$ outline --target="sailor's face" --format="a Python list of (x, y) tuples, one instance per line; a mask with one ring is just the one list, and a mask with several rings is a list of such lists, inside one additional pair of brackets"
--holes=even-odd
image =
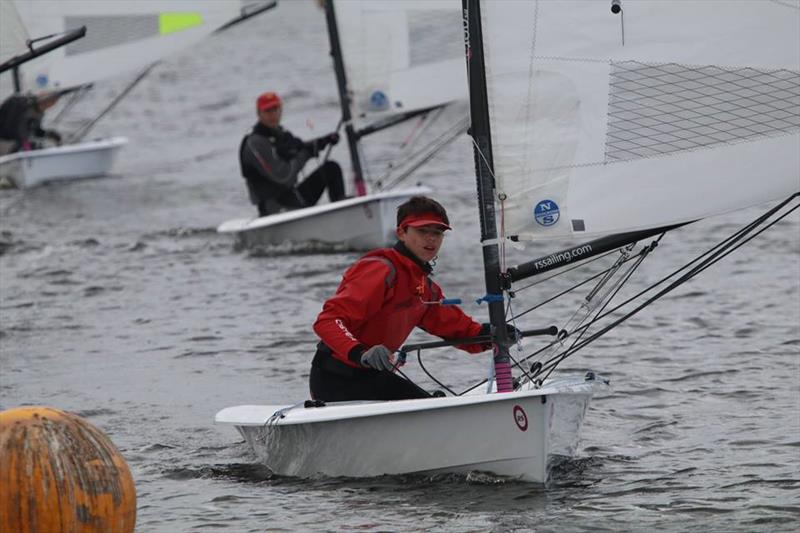
[(282, 106), (277, 106), (271, 108), (259, 111), (259, 119), (262, 124), (268, 127), (275, 128), (279, 125), (281, 120), (282, 114)]
[(424, 262), (428, 262), (434, 259), (442, 245), (445, 231), (442, 227), (433, 224), (419, 227), (412, 227), (398, 228), (397, 233), (398, 239), (403, 242), (408, 249), (419, 259)]

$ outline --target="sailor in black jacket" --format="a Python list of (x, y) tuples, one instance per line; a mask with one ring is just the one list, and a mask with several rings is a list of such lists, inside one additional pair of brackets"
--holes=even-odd
[(60, 134), (54, 130), (43, 129), (41, 125), (45, 111), (56, 103), (59, 97), (57, 93), (45, 92), (37, 96), (30, 94), (15, 94), (6, 99), (0, 106), (0, 155), (22, 150), (41, 148), (42, 141), (46, 139), (60, 144), (61, 140)]
[(341, 168), (336, 162), (328, 160), (315, 170), (302, 182), (298, 183), (298, 175), (308, 160), (330, 145), (335, 145), (340, 138), (336, 132), (305, 143), (280, 126), (282, 107), (280, 98), (276, 93), (268, 92), (258, 97), (256, 105), (259, 120), (253, 128), (252, 132), (244, 137), (239, 150), (241, 171), (246, 180), (252, 203), (257, 206), (261, 217), (285, 210), (311, 206), (316, 204), (326, 188), (330, 202), (344, 199), (344, 187)]

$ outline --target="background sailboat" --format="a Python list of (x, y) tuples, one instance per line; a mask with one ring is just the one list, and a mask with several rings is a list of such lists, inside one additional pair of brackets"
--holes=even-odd
[[(493, 374), (484, 395), (475, 387), (449, 398), (339, 405), (237, 406), (218, 412), (216, 422), (234, 425), (263, 462), (277, 473), (306, 476), (318, 474), (364, 476), (388, 473), (482, 470), (546, 482), (548, 454), (574, 450), (574, 441), (596, 382), (591, 372), (584, 382), (553, 380), (550, 375), (562, 361), (696, 275), (798, 207), (800, 168), (798, 161), (798, 51), (790, 45), (800, 42), (800, 20), (782, 4), (752, 12), (729, 3), (721, 14), (719, 3), (699, 3), (692, 25), (683, 23), (684, 8), (673, 3), (629, 2), (639, 27), (624, 38), (615, 18), (623, 9), (597, 9), (599, 2), (571, 3), (480, 2), (464, 0), (472, 127), (486, 287), (490, 319), (497, 332), (494, 336)], [(613, 265), (586, 280), (592, 283), (583, 304), (558, 328), (556, 341), (518, 360), (511, 359), (505, 325), (510, 316), (511, 299), (524, 289), (513, 284), (535, 274), (580, 262), (613, 251)], [(614, 298), (668, 231), (702, 216), (783, 198), (780, 204), (674, 274), (620, 303)], [(505, 240), (552, 238), (559, 234), (604, 236), (512, 268), (506, 267)], [(769, 128), (742, 127), (740, 110), (766, 105), (748, 116), (770, 115)], [(616, 141), (635, 128), (647, 128), (653, 131), (643, 149)], [(751, 51), (737, 68), (712, 64), (727, 59), (726, 43)], [(705, 17), (727, 16), (730, 23), (714, 33)], [(757, 167), (762, 187), (737, 186)], [(572, 446), (560, 447), (552, 443), (566, 427)], [(438, 342), (403, 347), (402, 353), (448, 344)], [(531, 51), (527, 58), (502, 53), (510, 49)], [(584, 191), (605, 191), (590, 204)], [(551, 404), (554, 410), (543, 412), (532, 399)], [(763, 53), (772, 46), (787, 51), (783, 56)], [(694, 179), (669, 178), (679, 168)], [(694, 200), (696, 191), (714, 190), (714, 195)], [(647, 213), (627, 204), (645, 201)], [(714, 121), (716, 128), (703, 128), (705, 116)], [(659, 198), (647, 202), (641, 195), (656, 192)], [(635, 243), (657, 236), (636, 252)], [(632, 78), (617, 81), (622, 67)], [(720, 131), (740, 135), (734, 138), (713, 135)], [(373, 443), (366, 451), (355, 440)], [(425, 454), (407, 452), (411, 448), (427, 450)], [(672, 34), (672, 46), (660, 49)], [(753, 40), (742, 44), (742, 31)], [(670, 209), (670, 201), (687, 204)], [(595, 169), (596, 185), (587, 175)], [(735, 168), (725, 162), (734, 157)]]
[(0, 93), (5, 97), (13, 93), (46, 91), (68, 93), (61, 106), (50, 111), (50, 116), (66, 111), (98, 81), (138, 71), (133, 81), (96, 116), (68, 131), (63, 131), (64, 144), (33, 151), (16, 153), (0, 158), (0, 176), (10, 180), (22, 189), (45, 182), (101, 175), (109, 173), (120, 148), (128, 141), (123, 137), (83, 142), (97, 121), (111, 109), (163, 58), (170, 54), (188, 47), (214, 32), (274, 7), (275, 2), (262, 2), (161, 0), (154, 2), (95, 2), (79, 0), (25, 2), (21, 0), (3, 0), (3, 48), (0, 60), (4, 63), (27, 53), (33, 47), (45, 46), (62, 35), (80, 27), (87, 29), (84, 37), (27, 61), (0, 77)]
[[(413, 195), (431, 192), (425, 187), (395, 188), (398, 184), (466, 130), (466, 108), (448, 105), (466, 100), (466, 83), (459, 41), (460, 6), (457, 0), (396, 2), (372, 2), (360, 0), (323, 1), (342, 116), (340, 123), (347, 141), (351, 170), (353, 199), (252, 219), (234, 219), (219, 225), (218, 232), (235, 234), (238, 244), (247, 247), (279, 244), (286, 241), (337, 244), (349, 249), (364, 250), (383, 246), (393, 242), (397, 206)], [(401, 147), (377, 143), (368, 154), (364, 154), (367, 136), (374, 138), (414, 121)]]

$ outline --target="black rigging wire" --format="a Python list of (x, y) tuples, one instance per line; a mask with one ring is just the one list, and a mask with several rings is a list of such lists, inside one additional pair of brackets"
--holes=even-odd
[[(548, 375), (565, 359), (636, 314), (644, 308), (708, 268), (753, 239), (798, 209), (800, 205), (796, 205), (749, 237), (747, 235), (763, 224), (771, 217), (800, 195), (800, 193), (795, 193), (767, 212), (705, 252), (648, 287), (644, 289), (595, 319), (547, 345), (524, 358), (523, 363), (540, 354), (565, 338), (577, 332), (583, 332), (597, 322), (605, 318), (664, 283), (671, 278), (697, 264), (686, 273), (636, 308), (595, 333), (579, 344), (573, 346), (544, 362), (537, 373), (548, 371)], [(488, 380), (482, 380), (458, 394), (462, 395), (478, 387)], [(521, 362), (514, 365), (522, 369)]]
[[(614, 268), (613, 266), (607, 268), (568, 288), (512, 317), (511, 320), (515, 320), (524, 315), (535, 310), (584, 285), (610, 272)], [(623, 264), (629, 261), (636, 259), (642, 252), (642, 250), (635, 255), (624, 260)], [(602, 255), (601, 257), (604, 257), (609, 254), (617, 251), (615, 250)], [(560, 273), (548, 278), (551, 279), (561, 274)], [(589, 262), (583, 264), (579, 266), (585, 266)], [(561, 273), (568, 272), (566, 270)]]
[(573, 346), (544, 363), (542, 371), (548, 370), (548, 376), (560, 362), (636, 314), (646, 307), (705, 270), (765, 231), (800, 207), (800, 204), (793, 207), (749, 237), (746, 236), (796, 197), (799, 195), (795, 194), (771, 210), (679, 269), (666, 276), (657, 282), (591, 322), (586, 327), (614, 313), (622, 307), (658, 286), (695, 263), (699, 264), (631, 311), (595, 333), (579, 344)]

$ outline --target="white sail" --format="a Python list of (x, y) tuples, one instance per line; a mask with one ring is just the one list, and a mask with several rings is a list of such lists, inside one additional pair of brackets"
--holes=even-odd
[(336, 16), (349, 90), (352, 94), (353, 114), (360, 115), (395, 113), (413, 111), (467, 98), (468, 89), (466, 81), (460, 0), (337, 0), (335, 4)]
[(23, 53), (27, 50), (26, 43), (28, 36), (23, 26), (19, 16), (13, 3), (7, 0), (0, 0), (0, 64), (5, 62), (13, 57)]
[(29, 62), (21, 67), (23, 92), (78, 86), (122, 73), (136, 71), (172, 53), (190, 46), (240, 15), (244, 4), (236, 0), (162, 0), (140, 1), (44, 0), (0, 0), (3, 4), (13, 2), (31, 40), (87, 26), (86, 37)]
[(690, 1), (622, 0), (620, 13), (611, 13), (612, 1), (489, 1), (481, 5), (493, 157), (499, 197), (503, 199), (506, 234), (532, 239), (571, 236), (593, 236), (680, 223), (781, 198), (800, 190), (800, 3), (796, 0)]

